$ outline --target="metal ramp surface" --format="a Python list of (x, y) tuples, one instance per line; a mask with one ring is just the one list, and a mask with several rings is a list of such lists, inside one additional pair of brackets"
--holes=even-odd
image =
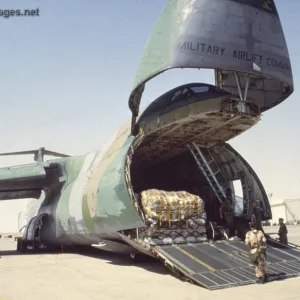
[[(249, 262), (248, 247), (241, 241), (222, 241), (218, 242), (177, 245), (156, 246), (157, 254), (172, 271), (179, 274), (186, 279), (202, 286), (210, 290), (220, 289), (225, 288), (255, 283), (256, 280), (254, 266)], [(291, 277), (300, 276), (300, 251), (282, 245), (274, 240), (269, 240), (267, 250), (267, 265), (269, 277), (269, 281)]]

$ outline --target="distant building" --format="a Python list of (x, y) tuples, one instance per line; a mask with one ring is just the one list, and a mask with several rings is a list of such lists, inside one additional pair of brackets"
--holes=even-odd
[(272, 224), (276, 225), (277, 223), (278, 225), (278, 220), (279, 218), (283, 218), (286, 223), (292, 224), (296, 224), (300, 223), (300, 199), (286, 199), (284, 200), (276, 203), (272, 202), (271, 206), (272, 214)]
[(0, 239), (9, 239), (14, 238), (15, 234), (16, 233), (9, 232), (7, 233), (0, 233)]

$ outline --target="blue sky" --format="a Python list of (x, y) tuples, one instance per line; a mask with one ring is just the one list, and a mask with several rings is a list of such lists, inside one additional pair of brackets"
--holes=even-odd
[[(113, 132), (130, 117), (128, 99), (133, 79), (145, 42), (152, 27), (166, 0), (71, 0), (31, 1), (1, 0), (0, 9), (32, 9), (39, 8), (40, 17), (13, 17), (6, 19), (0, 16), (1, 34), (1, 44), (0, 49), (1, 65), (0, 81), (1, 91), (0, 112), (0, 131), (1, 137), (0, 152), (34, 149), (43, 146), (50, 150), (76, 155), (101, 147)], [(299, 136), (300, 120), (298, 114), (300, 109), (298, 85), (300, 74), (300, 42), (299, 38), (300, 26), (299, 20), (300, 0), (277, 0), (276, 2), (288, 45), (294, 74), (295, 92), (286, 102), (264, 114), (260, 123), (252, 129), (230, 142), (250, 163), (262, 181), (268, 193), (273, 192), (273, 197), (278, 199), (300, 197), (300, 177), (299, 173), (300, 161), (300, 140)], [(152, 80), (147, 86), (142, 101), (142, 105), (147, 105), (160, 94), (178, 85), (196, 81), (213, 83), (213, 73), (209, 71), (181, 70), (172, 70)], [(24, 208), (25, 201), (0, 202), (0, 231), (15, 230), (17, 213)], [(33, 157), (6, 157), (0, 159), (0, 167), (31, 162)]]

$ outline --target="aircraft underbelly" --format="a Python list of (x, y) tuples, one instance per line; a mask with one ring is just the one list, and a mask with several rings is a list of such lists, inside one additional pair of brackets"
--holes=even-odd
[[(254, 266), (249, 261), (249, 249), (242, 241), (227, 241), (225, 242), (205, 243), (189, 245), (171, 246), (159, 246), (155, 248), (156, 256), (165, 262), (175, 273), (180, 274), (185, 278), (208, 289), (213, 290), (255, 283), (256, 279)], [(286, 247), (270, 240), (267, 249), (267, 267), (270, 281), (285, 278), (300, 276), (300, 251)]]

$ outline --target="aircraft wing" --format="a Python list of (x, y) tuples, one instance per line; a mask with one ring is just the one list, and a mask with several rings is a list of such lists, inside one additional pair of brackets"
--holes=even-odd
[(0, 153), (0, 155), (14, 155), (35, 154), (36, 163), (15, 166), (3, 168), (0, 168), (0, 200), (7, 200), (29, 198), (39, 198), (42, 190), (45, 189), (51, 189), (62, 181), (62, 169), (60, 164), (56, 161), (43, 161), (43, 154), (64, 157), (69, 157), (66, 155), (46, 150), (41, 148), (36, 150), (6, 153)]
[(48, 164), (39, 164), (21, 165), (12, 167), (2, 168), (0, 170), (0, 200), (8, 200), (30, 198), (39, 198), (42, 190), (53, 187), (58, 184), (60, 184), (62, 180), (62, 172), (60, 166), (56, 163), (52, 163)]

